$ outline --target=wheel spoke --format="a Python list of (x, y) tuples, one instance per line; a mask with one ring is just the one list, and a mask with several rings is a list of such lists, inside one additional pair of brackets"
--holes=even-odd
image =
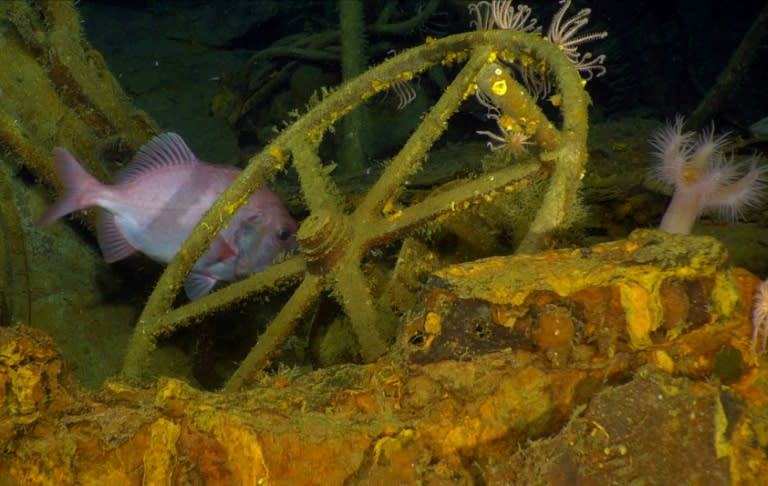
[(491, 51), (490, 47), (483, 46), (476, 51), (448, 87), (398, 153), (358, 207), (353, 215), (366, 220), (371, 216), (381, 214), (387, 203), (397, 197), (405, 180), (419, 169), (429, 150), (446, 128), (448, 120), (458, 108), (467, 93), (467, 86), (471, 85), (480, 70), (486, 63)]
[(335, 296), (344, 309), (350, 320), (353, 330), (357, 337), (360, 346), (363, 359), (368, 362), (375, 360), (386, 351), (386, 342), (379, 331), (380, 321), (367, 280), (359, 265), (359, 259), (354, 264), (341, 265), (336, 275)]
[(269, 325), (236, 371), (224, 387), (224, 391), (237, 391), (251, 382), (256, 371), (260, 370), (266, 366), (270, 358), (279, 347), (293, 331), (299, 320), (305, 313), (310, 306), (318, 297), (324, 286), (324, 282), (322, 278), (313, 275), (307, 274), (302, 282)]
[(426, 199), (403, 210), (398, 218), (382, 218), (381, 224), (367, 235), (365, 249), (369, 249), (399, 237), (403, 236), (415, 228), (448, 213), (456, 213), (467, 209), (473, 206), (487, 202), (499, 195), (520, 190), (532, 182), (546, 178), (550, 173), (548, 166), (537, 163), (511, 166), (488, 174), (484, 174), (474, 180), (431, 196)]
[(299, 279), (306, 270), (303, 258), (297, 256), (283, 262), (271, 266), (261, 272), (253, 274), (245, 279), (231, 284), (201, 298), (190, 302), (173, 310), (159, 318), (154, 328), (156, 333), (153, 337), (156, 339), (178, 328), (184, 327), (201, 314), (213, 312), (243, 300), (249, 295), (283, 287)]

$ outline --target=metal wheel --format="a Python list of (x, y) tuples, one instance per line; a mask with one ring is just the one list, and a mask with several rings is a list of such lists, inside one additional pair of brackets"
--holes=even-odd
[[(241, 389), (266, 362), (320, 295), (327, 292), (338, 302), (352, 324), (363, 359), (371, 361), (385, 353), (388, 344), (377, 326), (379, 315), (367, 276), (360, 266), (367, 251), (401, 238), (428, 222), (522, 188), (536, 180), (551, 177), (550, 188), (523, 244), (525, 251), (534, 251), (567, 217), (586, 160), (586, 97), (578, 73), (556, 46), (537, 35), (510, 31), (479, 31), (447, 37), (404, 52), (337, 89), (277, 137), (272, 144), (250, 160), (248, 167), (207, 213), (159, 281), (140, 318), (126, 356), (123, 375), (133, 379), (143, 376), (145, 363), (158, 338), (210, 312), (261, 292), (299, 284), (225, 387), (225, 391)], [(462, 68), (354, 211), (344, 213), (338, 191), (322, 163), (317, 150), (325, 132), (355, 106), (399, 80), (406, 80), (436, 64), (465, 62)], [(182, 307), (171, 310), (172, 302), (187, 274), (214, 236), (251, 193), (290, 161), (298, 173), (310, 214), (301, 224), (297, 236), (301, 251), (297, 256)], [(537, 127), (532, 137), (545, 151), (541, 161), (510, 166), (450, 189), (408, 207), (401, 207), (397, 201), (405, 181), (419, 169), (428, 151), (445, 130), (449, 119), (463, 100), (479, 87), (493, 104), (510, 116), (535, 120)], [(523, 57), (540, 59), (548, 67), (561, 96), (562, 127), (558, 128), (548, 121), (529, 94), (510, 74), (508, 65)]]

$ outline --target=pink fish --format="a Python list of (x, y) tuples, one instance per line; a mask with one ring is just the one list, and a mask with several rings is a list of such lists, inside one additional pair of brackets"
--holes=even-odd
[[(57, 175), (67, 190), (64, 196), (50, 207), (36, 222), (40, 225), (50, 223), (72, 212), (94, 206), (102, 208), (97, 221), (97, 239), (105, 260), (109, 263), (124, 259), (138, 250), (158, 262), (168, 263), (175, 255), (194, 227), (219, 196), (239, 174), (240, 170), (233, 167), (211, 164), (198, 160), (180, 136), (174, 133), (164, 133), (155, 137), (139, 149), (132, 162), (117, 176), (115, 185), (105, 185), (89, 174), (65, 148), (54, 148), (54, 162)], [(268, 188), (259, 188), (217, 236), (208, 251), (198, 260), (184, 285), (187, 297), (195, 299), (207, 294), (218, 280), (234, 281), (260, 271), (274, 262), (278, 255), (295, 249), (297, 225), (278, 195)]]

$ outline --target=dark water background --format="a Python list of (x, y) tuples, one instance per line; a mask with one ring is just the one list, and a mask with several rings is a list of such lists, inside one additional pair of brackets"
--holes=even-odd
[[(145, 0), (141, 1), (84, 0), (79, 3), (87, 37), (102, 53), (134, 101), (158, 119), (165, 129), (177, 130), (197, 139), (203, 156), (207, 150), (218, 160), (235, 158), (234, 140), (242, 135), (223, 121), (210, 115), (210, 105), (220, 79), (228, 73), (242, 72), (250, 56), (285, 36), (315, 33), (338, 27), (337, 1), (269, 1), (223, 0), (214, 2)], [(733, 2), (692, 0), (630, 1), (575, 1), (568, 16), (587, 6), (592, 9), (589, 25), (580, 32), (608, 31), (609, 38), (585, 46), (595, 54), (606, 53), (607, 75), (589, 82), (588, 89), (595, 103), (590, 113), (594, 122), (636, 115), (663, 120), (680, 113), (690, 113), (714, 82), (765, 2), (756, 0)], [(768, 93), (764, 88), (768, 62), (763, 44), (746, 80), (734, 91), (716, 120), (719, 126), (738, 131), (768, 115)], [(436, 37), (469, 30), (468, 1), (443, 1), (425, 26), (388, 40), (397, 51), (423, 42), (428, 35)], [(559, 5), (555, 0), (527, 2), (544, 28)], [(425, 2), (400, 1), (393, 17), (401, 21), (419, 12)], [(386, 1), (365, 1), (366, 22), (373, 22)], [(331, 84), (338, 75), (338, 66), (315, 62)], [(374, 64), (383, 58), (374, 54), (369, 61)], [(301, 106), (306, 100), (295, 99), (296, 106)]]

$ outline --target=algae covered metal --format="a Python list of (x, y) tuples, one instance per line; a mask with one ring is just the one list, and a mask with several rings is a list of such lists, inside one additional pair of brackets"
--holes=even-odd
[[(108, 68), (102, 55), (89, 44), (82, 34), (80, 18), (74, 4), (68, 1), (41, 1), (0, 1), (0, 91), (0, 148), (37, 180), (53, 188), (60, 189), (52, 167), (50, 153), (54, 146), (64, 145), (85, 156), (89, 170), (103, 180), (108, 179), (112, 167), (95, 161), (106, 160), (115, 161), (119, 155), (131, 152), (158, 131), (156, 123), (144, 112), (134, 107)], [(18, 209), (19, 202), (14, 192), (12, 180), (19, 175), (13, 164), (6, 164), (0, 172), (0, 219), (2, 282), (2, 303), (0, 307), (0, 324), (31, 323), (30, 283), (27, 232)], [(86, 225), (92, 221), (86, 216)]]

